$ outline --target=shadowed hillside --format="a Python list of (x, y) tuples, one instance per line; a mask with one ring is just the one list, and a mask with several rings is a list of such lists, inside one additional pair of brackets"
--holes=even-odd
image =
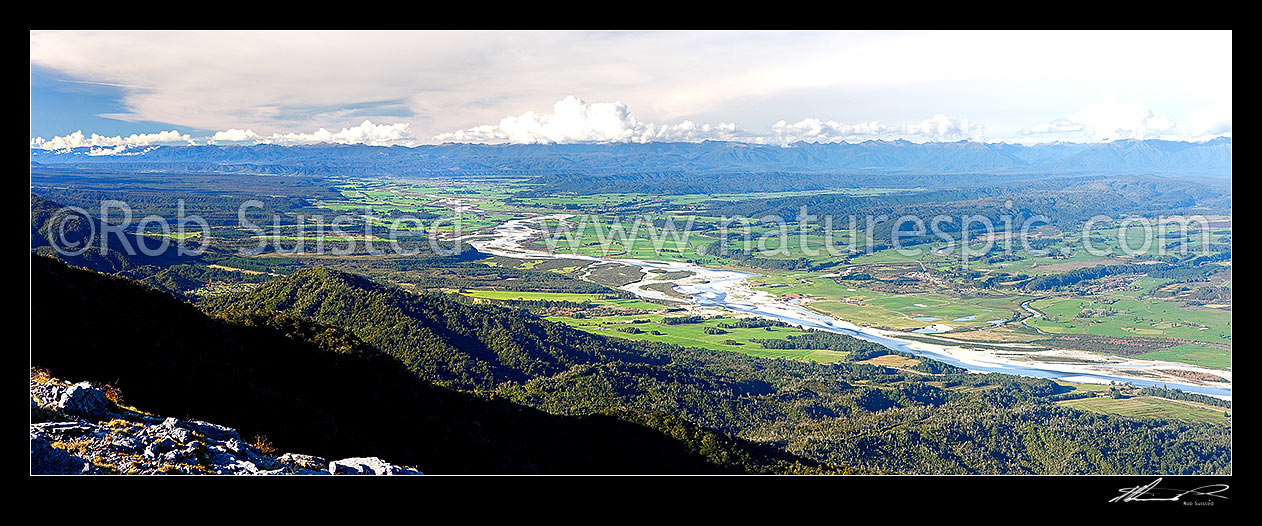
[[(397, 358), (423, 378), (509, 400), (553, 414), (579, 416), (630, 410), (648, 414), (668, 414), (704, 427), (779, 448), (809, 458), (870, 471), (914, 473), (1197, 473), (1229, 471), (1229, 428), (1155, 419), (1129, 419), (1083, 412), (1055, 405), (1055, 397), (1066, 389), (1049, 380), (1000, 374), (972, 374), (923, 358), (910, 372), (863, 362), (881, 349), (865, 349), (864, 342), (838, 334), (826, 347), (853, 351), (845, 361), (826, 364), (764, 358), (592, 335), (509, 308), (465, 304), (446, 294), (417, 294), (339, 271), (307, 268), (238, 295), (216, 299), (204, 307), (231, 316), (269, 316), (279, 312), (347, 330), (373, 346)], [(1167, 454), (1146, 453), (1157, 446)]]
[(625, 349), (615, 342), (505, 308), (467, 305), (440, 293), (421, 296), (398, 288), (381, 285), (361, 276), (328, 269), (308, 269), (274, 281), (249, 292), (209, 303), (213, 311), (284, 312), (349, 330), (387, 352), (424, 378), (457, 387), (489, 389), (505, 381), (519, 382), (560, 373), (577, 364), (610, 362), (665, 363), (664, 359)]
[(128, 280), (71, 268), (45, 257), (32, 256), (32, 365), (47, 368), (55, 374), (114, 384), (127, 394), (127, 404), (168, 415), (213, 421), (239, 429), (244, 436), (264, 433), (280, 447), (328, 457), (378, 456), (431, 473), (721, 473), (818, 471), (819, 464), (703, 429), (676, 417), (620, 411), (581, 417), (557, 416), (502, 400), (489, 400), (433, 385), (348, 332), (283, 315), (234, 315), (224, 319), (211, 318), (171, 296)]

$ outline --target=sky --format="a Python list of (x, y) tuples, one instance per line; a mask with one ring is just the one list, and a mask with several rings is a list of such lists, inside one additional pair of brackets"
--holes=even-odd
[(322, 142), (412, 146), (446, 142), (509, 143), (635, 142), (724, 140), (766, 144), (879, 140), (1013, 142), (1095, 142), (1128, 139), (1202, 140), (1231, 134), (1232, 32), (1038, 31), (989, 32), (725, 31), (410, 31), (31, 31), (31, 148), (93, 147), (119, 152), (159, 144), (306, 144)]

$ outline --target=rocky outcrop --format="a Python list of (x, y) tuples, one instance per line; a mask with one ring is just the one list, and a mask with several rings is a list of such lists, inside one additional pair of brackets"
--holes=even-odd
[(355, 457), (330, 462), (320, 457), (291, 453), (276, 456), (244, 441), (235, 429), (207, 422), (159, 417), (112, 403), (104, 390), (85, 382), (70, 384), (40, 375), (32, 375), (30, 388), (32, 415), (31, 429), (31, 474), (160, 474), (283, 475), (371, 474), (388, 475), (422, 474), (415, 469), (394, 465), (375, 457)]
[(355, 457), (334, 461), (329, 463), (328, 467), (330, 474), (337, 475), (420, 475), (419, 471), (404, 467), (396, 466), (383, 461), (375, 457)]
[(84, 459), (52, 446), (46, 436), (32, 428), (31, 441), (31, 461), (33, 474), (98, 474), (101, 470)]
[(62, 393), (56, 406), (59, 410), (70, 415), (89, 417), (98, 417), (107, 413), (110, 407), (110, 403), (103, 389), (96, 388), (86, 381), (71, 386)]

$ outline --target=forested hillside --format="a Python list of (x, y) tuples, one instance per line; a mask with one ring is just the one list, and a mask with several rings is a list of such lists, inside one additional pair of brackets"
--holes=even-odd
[(280, 313), (232, 314), (216, 319), (171, 296), (124, 279), (72, 268), (42, 256), (32, 256), (32, 365), (49, 369), (54, 374), (113, 384), (126, 394), (127, 404), (164, 414), (209, 420), (239, 429), (245, 437), (263, 433), (280, 447), (329, 457), (378, 456), (421, 468), (425, 473), (739, 473), (842, 472), (836, 468), (710, 431), (671, 414), (613, 411), (579, 417), (553, 415), (501, 399), (489, 399), (441, 387), (422, 379), (350, 332)]
[(208, 305), (216, 312), (286, 312), (350, 330), (398, 359), (412, 371), (433, 381), (465, 389), (490, 389), (504, 382), (522, 383), (536, 377), (556, 375), (577, 364), (615, 362), (638, 363), (664, 363), (663, 359), (611, 345), (607, 340), (558, 324), (550, 323), (504, 308), (467, 305), (445, 295), (416, 295), (396, 287), (383, 286), (357, 275), (326, 269), (310, 269), (267, 284), (246, 294), (212, 301)]
[[(625, 410), (671, 414), (700, 425), (825, 461), (881, 472), (940, 473), (1218, 473), (1230, 471), (1230, 430), (1221, 426), (1149, 419), (1129, 419), (1082, 412), (1054, 405), (1050, 397), (1064, 390), (1048, 380), (994, 374), (980, 375), (929, 365), (910, 371), (852, 361), (829, 364), (797, 362), (598, 337), (532, 317), (525, 311), (482, 305), (468, 305), (438, 295), (418, 295), (352, 275), (328, 270), (305, 270), (210, 305), (215, 312), (284, 313), (343, 328), (406, 363), (413, 372), (431, 380), (517, 401), (555, 414), (578, 415)], [(876, 354), (855, 352), (856, 360)]]
[[(119, 230), (110, 230), (117, 227), (91, 215), (91, 211), (86, 215), (65, 209), (63, 205), (32, 194), (30, 198), (31, 212), (31, 249), (39, 254), (60, 259), (74, 265), (109, 273), (138, 270), (142, 266), (165, 266), (195, 260), (190, 257), (181, 257), (172, 246), (162, 247), (161, 241)], [(109, 234), (116, 231), (122, 234)]]

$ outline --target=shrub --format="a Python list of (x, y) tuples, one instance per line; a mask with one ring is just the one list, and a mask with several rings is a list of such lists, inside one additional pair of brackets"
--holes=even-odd
[(277, 452), (277, 449), (267, 436), (262, 434), (256, 434), (253, 439), (251, 445), (261, 453), (264, 454), (273, 454)]

